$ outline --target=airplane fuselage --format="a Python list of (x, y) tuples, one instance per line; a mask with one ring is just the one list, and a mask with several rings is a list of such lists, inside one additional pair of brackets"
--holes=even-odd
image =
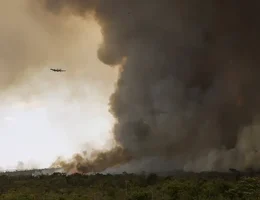
[(57, 69), (49, 69), (55, 72), (65, 72), (67, 70)]

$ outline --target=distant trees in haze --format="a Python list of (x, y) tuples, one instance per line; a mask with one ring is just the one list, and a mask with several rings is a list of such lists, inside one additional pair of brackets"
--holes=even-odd
[(99, 174), (89, 176), (78, 174), (68, 175), (59, 173), (55, 173), (49, 176), (45, 175), (40, 175), (36, 177), (28, 176), (10, 176), (4, 175), (0, 176), (0, 199), (3, 200), (89, 200), (170, 200), (180, 199), (187, 200), (225, 199), (229, 200), (234, 199), (244, 199), (242, 200), (257, 199), (260, 197), (260, 177), (242, 177), (238, 179), (232, 174), (210, 173), (199, 174), (191, 173), (183, 174), (178, 177), (169, 176), (167, 177), (161, 177), (155, 174), (151, 174), (147, 175), (143, 174), (139, 175), (125, 173), (120, 175), (113, 175), (109, 174), (105, 175)]

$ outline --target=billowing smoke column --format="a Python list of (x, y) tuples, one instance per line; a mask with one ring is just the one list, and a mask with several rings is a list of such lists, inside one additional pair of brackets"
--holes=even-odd
[[(111, 112), (117, 120), (114, 129), (114, 137), (117, 143), (135, 159), (143, 160), (153, 157), (174, 161), (171, 168), (183, 168), (187, 170), (227, 170), (229, 166), (242, 169), (259, 167), (257, 146), (253, 147), (248, 137), (255, 137), (255, 132), (248, 131), (244, 128), (252, 125), (260, 110), (259, 102), (260, 98), (260, 73), (259, 38), (260, 30), (258, 12), (260, 3), (256, 1), (229, 0), (223, 1), (213, 0), (111, 0), (46, 0), (41, 3), (50, 12), (84, 16), (88, 14), (93, 14), (102, 29), (103, 42), (98, 52), (99, 59), (106, 64), (112, 66), (122, 64), (122, 69), (115, 92), (111, 97)], [(159, 170), (163, 170), (163, 166), (159, 166)]]
[(75, 154), (73, 157), (70, 161), (66, 161), (62, 158), (61, 157), (56, 160), (52, 165), (54, 167), (58, 167), (58, 166), (62, 167), (65, 171), (65, 172), (72, 173), (79, 172), (77, 173), (100, 172), (105, 171), (107, 167), (112, 166), (112, 167), (120, 165), (128, 162), (132, 160), (132, 158), (130, 154), (125, 150), (120, 147), (116, 147), (108, 151), (93, 151), (89, 158), (89, 156), (86, 151), (81, 152), (83, 153)]

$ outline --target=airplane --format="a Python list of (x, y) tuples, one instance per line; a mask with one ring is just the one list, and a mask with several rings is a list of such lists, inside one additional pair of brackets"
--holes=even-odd
[(49, 69), (55, 72), (65, 72), (67, 70), (59, 69), (51, 69), (53, 68)]

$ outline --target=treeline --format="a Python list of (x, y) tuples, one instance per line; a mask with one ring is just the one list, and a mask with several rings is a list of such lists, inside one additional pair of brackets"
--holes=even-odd
[(260, 195), (260, 178), (256, 177), (238, 177), (234, 175), (226, 174), (223, 175), (210, 173), (206, 173), (197, 175), (193, 174), (188, 176), (183, 175), (178, 177), (174, 176), (160, 177), (155, 174), (143, 175), (130, 174), (112, 175), (104, 175), (100, 174), (92, 175), (84, 175), (76, 174), (68, 176), (64, 174), (56, 173), (50, 176), (42, 175), (37, 177), (27, 176), (0, 176), (0, 199), (3, 200), (125, 200), (175, 200), (179, 199), (186, 200), (204, 200), (209, 199), (218, 200), (230, 200), (234, 199), (253, 200), (259, 199)]

